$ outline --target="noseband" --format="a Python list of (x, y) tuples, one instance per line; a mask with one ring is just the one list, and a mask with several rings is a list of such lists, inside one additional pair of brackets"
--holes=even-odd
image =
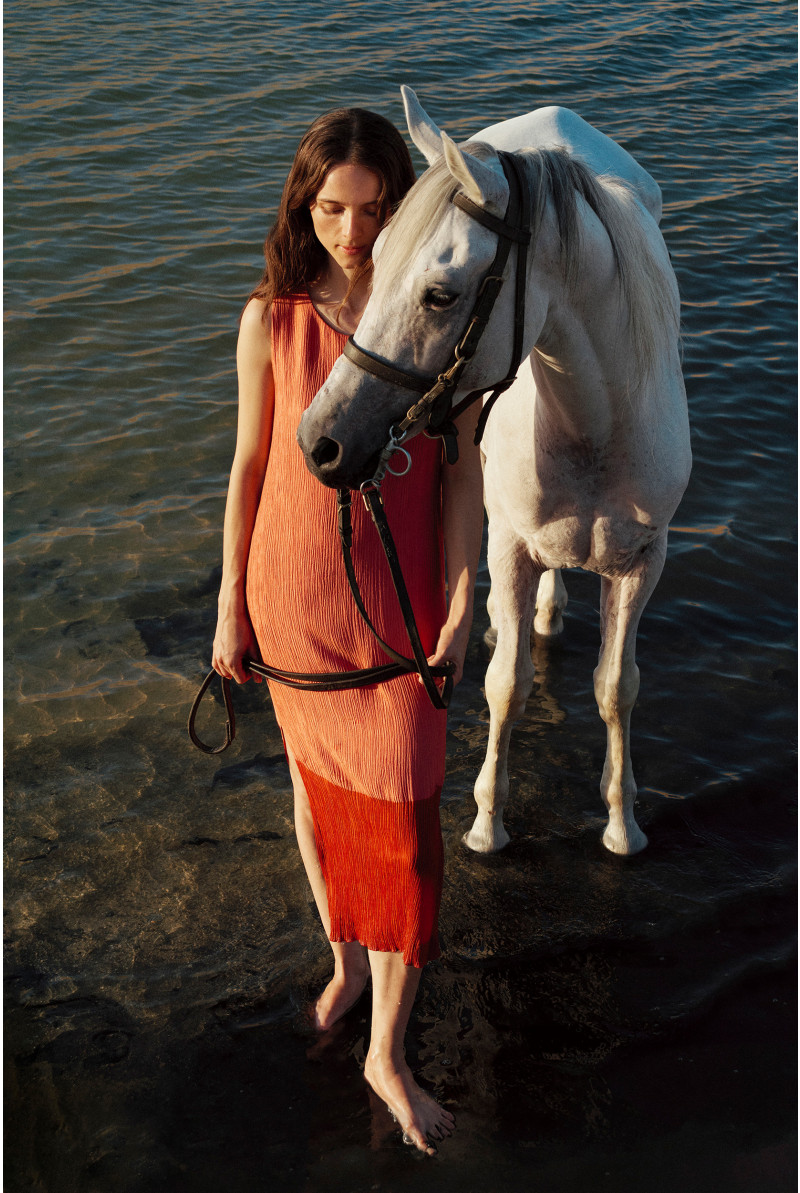
[[(531, 240), (530, 221), (531, 200), (529, 183), (518, 155), (497, 151), (509, 188), (509, 198), (505, 218), (498, 218), (459, 192), (452, 197), (453, 204), (499, 237), (496, 255), (482, 281), (471, 313), (446, 369), (436, 377), (423, 377), (386, 362), (358, 346), (351, 335), (345, 346), (344, 355), (360, 368), (388, 383), (420, 393), (421, 397), (391, 429), (387, 451), (397, 450), (411, 428), (422, 419), (427, 419), (428, 433), (442, 437), (448, 463), (455, 463), (458, 457), (454, 420), (470, 405), (489, 390), (494, 391), (480, 414), (474, 442), (479, 444), (492, 404), (514, 381), (522, 359), (527, 276), (527, 250)], [(503, 284), (503, 274), (512, 244), (518, 244), (512, 355), (509, 371), (501, 382), (471, 392), (454, 408), (452, 403), (462, 372), (474, 355)]]

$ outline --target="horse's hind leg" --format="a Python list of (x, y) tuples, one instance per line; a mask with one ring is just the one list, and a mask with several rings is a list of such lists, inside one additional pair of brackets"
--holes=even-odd
[[(563, 632), (563, 612), (568, 602), (568, 596), (559, 568), (542, 573), (537, 590), (533, 627), (535, 634), (541, 637), (554, 637)], [(484, 635), (484, 642), (491, 650), (495, 649), (497, 634), (495, 611), (495, 599), (491, 588), (487, 600), (487, 612), (489, 616), (490, 624)]]
[(620, 577), (602, 579), (601, 602), (601, 647), (598, 665), (594, 673), (594, 690), (600, 714), (607, 727), (607, 751), (601, 783), (601, 793), (609, 814), (609, 821), (602, 842), (612, 852), (624, 855), (635, 854), (647, 846), (647, 838), (634, 819), (633, 806), (637, 791), (630, 758), (630, 719), (639, 688), (639, 672), (635, 661), (636, 635), (641, 614), (661, 574), (666, 550), (666, 532), (648, 548), (636, 571)]
[(536, 599), (536, 611), (534, 621), (534, 630), (537, 635), (546, 637), (558, 635), (563, 631), (563, 612), (568, 602), (567, 592), (559, 568), (545, 572), (540, 579)]
[(488, 558), (492, 584), (492, 614), (497, 633), (496, 646), (486, 674), (485, 689), (490, 712), (490, 729), (486, 758), (474, 788), (478, 812), (473, 826), (464, 837), (464, 844), (478, 852), (493, 852), (502, 848), (510, 839), (503, 825), (503, 810), (509, 790), (507, 759), (510, 736), (513, 724), (523, 712), (533, 683), (534, 669), (531, 657), (530, 638), (538, 575), (535, 571), (526, 546), (512, 535), (499, 533), (493, 520), (489, 539)]

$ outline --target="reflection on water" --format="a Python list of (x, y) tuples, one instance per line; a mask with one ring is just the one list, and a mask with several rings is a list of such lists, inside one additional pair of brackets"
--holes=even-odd
[[(793, 207), (794, 12), (785, 4), (495, 4), (407, 6), (356, 0), (340, 12), (322, 4), (147, 6), (8, 0), (6, 12), (6, 557), (7, 933), (15, 1187), (60, 1190), (363, 1189), (531, 1188), (586, 1190), (599, 1184), (647, 1192), (784, 1187), (789, 987), (781, 976), (792, 950), (794, 663)], [(230, 754), (213, 762), (189, 749), (183, 725), (213, 634), (223, 501), (235, 426), (233, 361), (238, 311), (260, 270), (260, 246), (300, 133), (323, 108), (359, 102), (400, 122), (399, 82), (411, 83), (435, 118), (456, 137), (536, 106), (562, 102), (622, 141), (662, 183), (665, 233), (681, 286), (695, 472), (672, 531), (667, 569), (641, 624), (633, 757), (649, 850), (627, 862), (604, 853), (598, 783), (606, 741), (590, 683), (599, 643), (597, 578), (571, 571), (564, 637), (533, 646), (538, 678), (512, 742), (508, 850), (480, 859), (461, 848), (488, 729), (482, 682), (488, 621), (480, 601), (465, 680), (454, 696), (442, 817), (447, 857), (442, 923), (446, 954), (427, 971), (409, 1045), (415, 1065), (460, 1117), (445, 1163), (416, 1165), (361, 1081), (368, 1001), (321, 1047), (304, 1034), (303, 1007), (328, 974), (328, 957), (295, 850), (289, 781), (265, 692), (250, 685), (236, 693), (240, 737)]]

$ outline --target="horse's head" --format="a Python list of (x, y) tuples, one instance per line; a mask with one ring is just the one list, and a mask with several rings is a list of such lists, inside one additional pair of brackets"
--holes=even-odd
[[(494, 257), (498, 237), (452, 204), (452, 196), (459, 191), (492, 215), (503, 216), (508, 200), (508, 184), (495, 150), (475, 143), (465, 153), (432, 123), (409, 88), (402, 88), (409, 132), (431, 168), (420, 178), (374, 246), (374, 288), (356, 335), (356, 343), (373, 357), (418, 378), (434, 380), (447, 366), (474, 304), (480, 284)], [(340, 358), (300, 422), (297, 438), (310, 471), (326, 485), (355, 487), (373, 474), (379, 454), (388, 441), (390, 428), (402, 419), (420, 395), (362, 370), (345, 356)], [(488, 385), (502, 378), (508, 365), (509, 335), (486, 335), (458, 385), (464, 391)], [(505, 286), (494, 312), (495, 326), (508, 325), (512, 298)], [(408, 431), (410, 436), (423, 428), (423, 421)]]

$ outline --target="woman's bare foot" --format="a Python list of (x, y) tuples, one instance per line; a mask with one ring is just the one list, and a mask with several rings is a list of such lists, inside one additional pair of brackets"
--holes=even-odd
[(418, 1085), (404, 1059), (398, 1063), (372, 1054), (367, 1057), (364, 1074), (367, 1081), (378, 1096), (385, 1102), (393, 1116), (402, 1128), (404, 1141), (410, 1143), (428, 1155), (435, 1155), (437, 1150), (432, 1140), (441, 1140), (451, 1135), (456, 1126), (454, 1116), (440, 1105)]
[(350, 942), (337, 951), (334, 976), (318, 999), (314, 1007), (314, 1025), (317, 1031), (326, 1032), (349, 1011), (360, 998), (365, 988), (369, 974), (369, 967), (364, 949), (356, 942)]

